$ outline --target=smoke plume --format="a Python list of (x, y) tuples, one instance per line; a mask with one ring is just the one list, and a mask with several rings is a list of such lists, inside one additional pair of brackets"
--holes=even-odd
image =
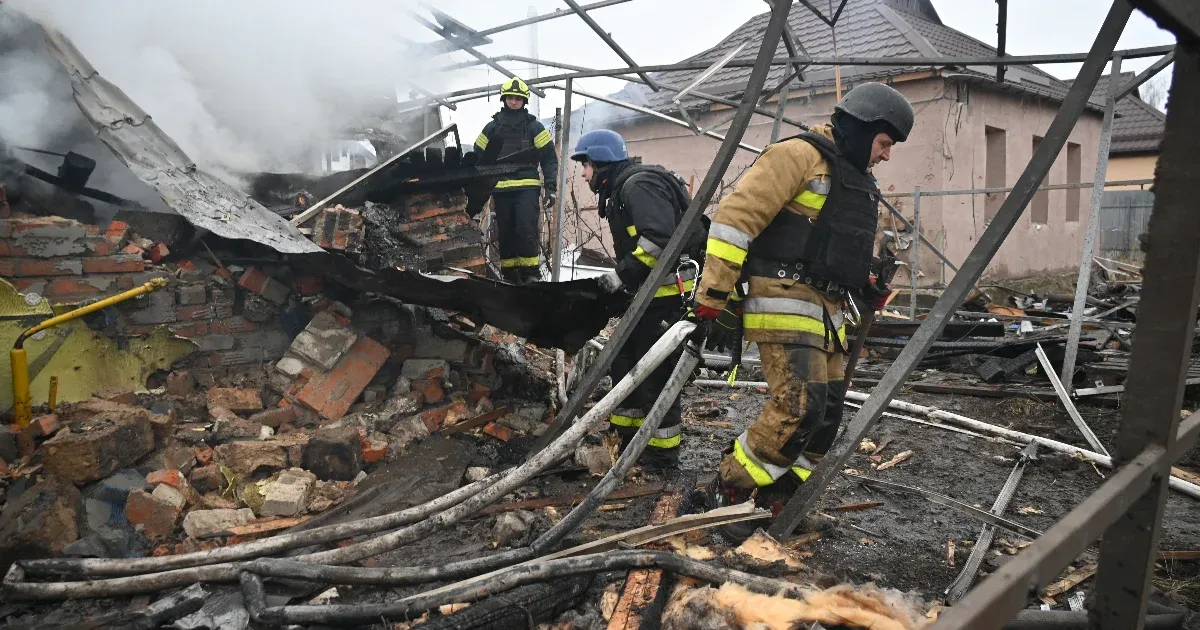
[(70, 87), (56, 61), (45, 54), (39, 30), (13, 15), (14, 10), (66, 34), (98, 71), (136, 102), (202, 167), (225, 173), (313, 170), (320, 152), (334, 140), (350, 138), (348, 127), (396, 103), (396, 89), (413, 79), (437, 90), (437, 79), (423, 76), (421, 62), (407, 58), (410, 38), (429, 39), (394, 0), (335, 2), (324, 0), (210, 0), (203, 2), (163, 2), (156, 0), (106, 0), (98, 3), (73, 0), (6, 0), (0, 7), (0, 86), (0, 141), (12, 146), (57, 147), (82, 141), (77, 134), (82, 119), (70, 97)]

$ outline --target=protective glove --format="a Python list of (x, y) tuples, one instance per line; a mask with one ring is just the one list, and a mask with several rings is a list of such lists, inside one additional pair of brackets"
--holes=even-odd
[(712, 307), (702, 304), (696, 304), (691, 311), (691, 316), (698, 320), (709, 321), (715, 321), (721, 314), (723, 312)]
[(705, 341), (711, 330), (714, 320), (720, 315), (720, 311), (702, 304), (696, 304), (693, 308), (688, 311), (685, 317), (687, 321), (693, 322), (696, 326), (692, 333), (688, 337), (691, 342), (695, 344), (696, 349), (704, 347)]
[(623, 289), (625, 285), (614, 269), (597, 278), (599, 285), (606, 293), (613, 294)]
[(891, 287), (887, 284), (877, 284), (877, 279), (872, 277), (864, 295), (868, 303), (874, 311), (881, 311), (885, 306), (892, 292)]
[(730, 302), (719, 314), (716, 318), (706, 339), (705, 348), (718, 352), (726, 352), (739, 343), (739, 333), (743, 312), (740, 302)]
[(548, 209), (555, 207), (556, 203), (556, 194), (548, 190), (547, 189), (543, 197), (543, 207)]

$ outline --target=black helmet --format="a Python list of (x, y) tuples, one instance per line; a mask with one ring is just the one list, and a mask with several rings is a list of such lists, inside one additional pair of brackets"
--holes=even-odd
[(840, 111), (865, 123), (885, 122), (889, 127), (889, 133), (896, 142), (905, 142), (914, 125), (914, 111), (912, 106), (904, 96), (892, 87), (880, 83), (870, 82), (858, 85), (848, 92), (835, 107), (835, 111)]

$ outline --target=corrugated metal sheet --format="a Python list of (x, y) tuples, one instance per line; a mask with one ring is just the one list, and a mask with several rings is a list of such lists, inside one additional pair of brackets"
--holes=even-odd
[(1099, 250), (1104, 257), (1125, 256), (1136, 256), (1140, 254), (1138, 236), (1147, 231), (1154, 201), (1154, 193), (1150, 191), (1106, 191), (1103, 196), (1100, 213), (1099, 236)]
[(64, 66), (70, 77), (76, 102), (84, 116), (94, 127), (98, 137), (138, 178), (156, 191), (169, 206), (194, 225), (226, 238), (255, 241), (282, 253), (318, 252), (323, 251), (284, 219), (216, 177), (199, 169), (176, 143), (135, 103), (120, 89), (102, 77), (68, 38), (59, 31), (46, 27), (46, 37), (48, 49)]

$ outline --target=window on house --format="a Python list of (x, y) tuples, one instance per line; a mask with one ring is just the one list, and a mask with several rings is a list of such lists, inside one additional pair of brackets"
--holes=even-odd
[[(1032, 222), (1036, 224), (1049, 224), (1049, 191), (1039, 189), (1035, 193), (1030, 205), (1030, 217)], [(1034, 135), (1032, 143), (1032, 152), (1036, 153), (1043, 138)], [(1038, 184), (1039, 188), (1050, 183), (1049, 174), (1047, 178)]]
[[(1077, 184), (1081, 182), (1081, 170), (1082, 164), (1081, 145), (1068, 142), (1067, 147), (1067, 184)], [(1066, 206), (1065, 221), (1070, 222), (1078, 222), (1080, 218), (1080, 209), (1082, 191), (1079, 187), (1066, 190)]]
[[(985, 188), (1001, 188), (1006, 186), (1006, 133), (1003, 129), (987, 126), (985, 130)], [(989, 221), (995, 216), (1007, 195), (1003, 193), (986, 194), (985, 201), (985, 220)]]

